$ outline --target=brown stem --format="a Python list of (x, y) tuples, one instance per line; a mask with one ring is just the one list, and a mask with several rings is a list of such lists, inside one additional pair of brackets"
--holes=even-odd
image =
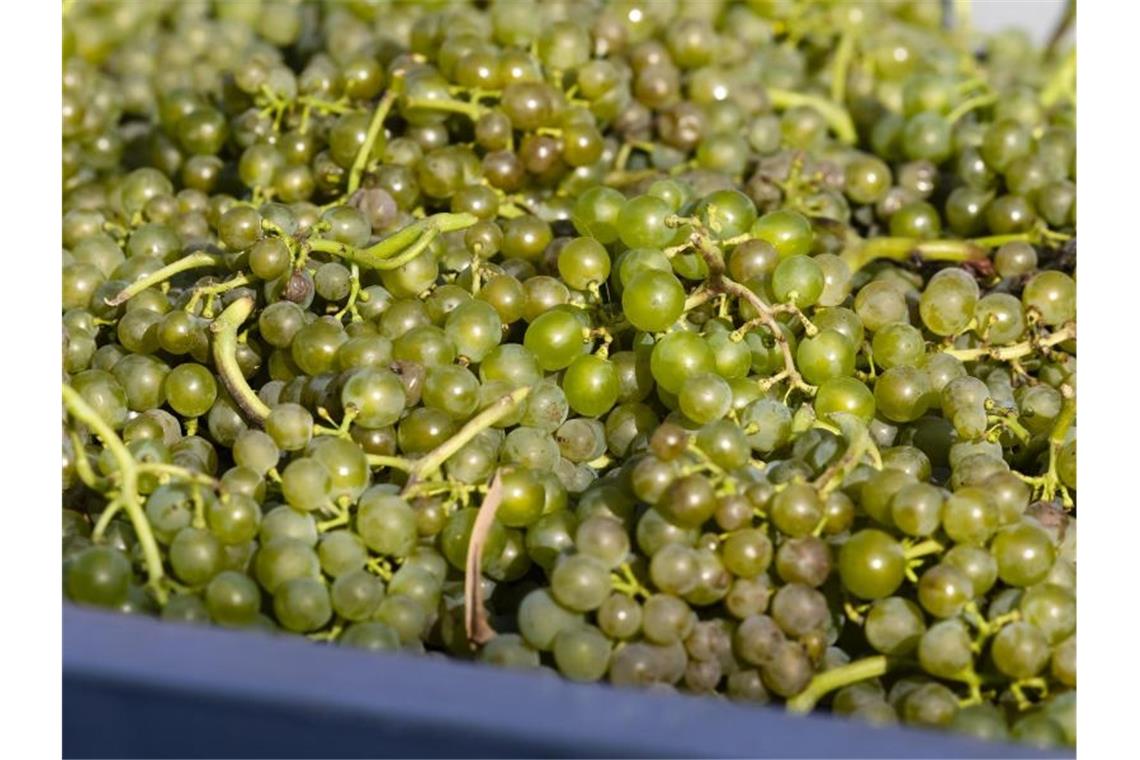
[(501, 472), (497, 470), (476, 517), (469, 542), (465, 567), (464, 589), (465, 605), (465, 629), (469, 644), (480, 645), (495, 637), (496, 633), (489, 622), (484, 603), (481, 586), (481, 568), (484, 547), (503, 496)]

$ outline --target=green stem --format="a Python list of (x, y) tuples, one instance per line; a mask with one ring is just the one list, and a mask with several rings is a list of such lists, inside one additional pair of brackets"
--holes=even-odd
[(997, 248), (1008, 243), (1015, 242), (1034, 242), (1034, 235), (1030, 232), (1022, 232), (1020, 233), (1011, 233), (996, 235), (985, 236), (971, 239), (970, 242), (977, 246), (983, 247), (988, 249)]
[[(370, 247), (362, 249), (332, 240), (322, 239), (311, 239), (307, 243), (311, 250), (341, 257), (366, 269), (393, 269), (406, 263), (424, 250), (437, 235), (470, 227), (479, 220), (474, 215), (466, 213), (440, 213), (408, 225)], [(420, 246), (411, 258), (406, 258), (408, 246)]]
[(950, 112), (946, 118), (950, 124), (954, 124), (964, 116), (971, 111), (997, 103), (998, 97), (996, 93), (986, 93), (969, 98), (961, 103)]
[(525, 399), (531, 390), (530, 386), (523, 386), (500, 398), (466, 423), (456, 434), (413, 464), (404, 491), (409, 492), (416, 482), (437, 472), (444, 462), (482, 431), (492, 426), (513, 411), (517, 403)]
[(136, 469), (139, 474), (150, 474), (154, 475), (179, 478), (218, 490), (222, 487), (220, 481), (213, 477), (178, 465), (156, 462), (136, 463)]
[(379, 135), (383, 128), (383, 124), (397, 97), (397, 92), (395, 88), (389, 88), (379, 102), (373, 114), (364, 142), (359, 150), (351, 167), (347, 183), (347, 194), (351, 195), (360, 185), (361, 177)]
[(197, 268), (213, 266), (219, 266), (223, 263), (220, 256), (204, 251), (196, 251), (137, 280), (114, 296), (106, 300), (106, 304), (110, 306), (118, 306), (136, 295), (153, 286), (163, 283), (179, 273)]
[(68, 431), (74, 453), (76, 473), (85, 486), (93, 490), (102, 490), (105, 486), (105, 480), (97, 475), (92, 467), (84, 445), (75, 431)]
[(890, 666), (885, 656), (875, 656), (855, 661), (823, 672), (815, 676), (804, 691), (787, 701), (786, 706), (789, 712), (804, 714), (811, 711), (820, 698), (837, 689), (865, 680), (885, 675)]
[(981, 260), (986, 258), (985, 239), (972, 241), (944, 239), (936, 240), (921, 240), (913, 238), (893, 237), (881, 237), (863, 241), (861, 244), (846, 248), (841, 255), (852, 271), (858, 271), (876, 259), (887, 259), (904, 261), (916, 254), (925, 260), (960, 262)]
[(932, 539), (930, 539), (914, 545), (906, 549), (904, 553), (908, 560), (915, 559), (933, 554), (941, 553), (945, 548), (941, 543)]
[(844, 31), (841, 35), (835, 54), (831, 79), (831, 100), (840, 105), (845, 103), (848, 72), (855, 49), (855, 36), (849, 31)]
[(254, 298), (248, 296), (234, 300), (211, 324), (210, 330), (214, 333), (213, 352), (216, 367), (223, 384), (248, 420), (260, 426), (269, 415), (270, 409), (256, 394), (246, 380), (237, 361), (236, 355), (237, 345), (237, 329), (251, 316), (254, 305)]
[(387, 467), (400, 470), (406, 472), (410, 472), (414, 466), (413, 462), (401, 457), (368, 454), (367, 460), (370, 467)]
[(484, 106), (476, 103), (452, 99), (443, 99), (439, 100), (423, 98), (408, 98), (403, 103), (403, 111), (418, 109), (454, 113), (464, 115), (473, 121), (477, 121), (488, 109)]
[(768, 88), (769, 98), (773, 106), (782, 110), (800, 106), (808, 106), (817, 110), (842, 142), (853, 145), (857, 140), (857, 135), (854, 124), (849, 113), (843, 106), (818, 96), (775, 88)]
[(73, 418), (86, 426), (99, 438), (115, 460), (121, 474), (120, 494), (116, 500), (126, 511), (134, 529), (144, 557), (150, 587), (161, 604), (165, 604), (166, 593), (160, 584), (164, 572), (161, 555), (144, 510), (137, 488), (138, 473), (135, 460), (113, 429), (90, 407), (79, 393), (65, 384), (62, 389), (63, 403)]
[(1007, 346), (997, 347), (981, 347), (969, 349), (947, 349), (942, 351), (963, 361), (972, 361), (984, 358), (989, 358), (1000, 361), (1006, 361), (1020, 358), (1034, 353), (1044, 348), (1048, 348), (1076, 337), (1076, 322), (1069, 322), (1049, 335), (1042, 338), (1031, 338), (1021, 342)]
[(1061, 65), (1056, 68), (1049, 78), (1040, 94), (1040, 102), (1046, 107), (1050, 107), (1066, 96), (1072, 96), (1076, 75), (1076, 52), (1075, 48), (1069, 51)]
[(825, 496), (840, 486), (845, 478), (862, 460), (864, 455), (875, 446), (866, 427), (859, 418), (847, 413), (835, 413), (829, 416), (833, 422), (838, 425), (842, 434), (848, 441), (848, 446), (845, 452), (815, 480), (813, 484), (821, 496)]

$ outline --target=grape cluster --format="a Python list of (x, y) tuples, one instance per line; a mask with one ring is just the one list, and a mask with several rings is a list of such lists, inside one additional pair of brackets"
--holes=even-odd
[(690, 692), (1055, 746), (1075, 744), (1076, 506), (1075, 102), (1073, 52), (1036, 48), (1014, 32), (986, 38), (943, 29), (939, 2), (814, 3), (664, 1), (406, 4), (382, 2), (92, 2), (65, 6), (63, 86), (63, 555), (67, 599), (172, 621), (287, 632), (367, 650), (438, 651), (510, 667), (555, 670), (567, 678)]

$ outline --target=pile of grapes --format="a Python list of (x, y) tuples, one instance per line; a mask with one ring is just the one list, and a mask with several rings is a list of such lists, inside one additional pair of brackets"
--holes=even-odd
[(334, 2), (84, 2), (65, 3), (62, 114), (63, 591), (69, 601), (179, 622), (268, 630), (366, 650), (438, 651), (508, 667), (553, 669), (571, 680), (654, 687), (1056, 746), (1075, 744), (1075, 54), (1056, 44), (1041, 50), (1016, 32), (982, 38), (964, 25), (944, 29), (940, 2), (641, 1), (448, 3)]

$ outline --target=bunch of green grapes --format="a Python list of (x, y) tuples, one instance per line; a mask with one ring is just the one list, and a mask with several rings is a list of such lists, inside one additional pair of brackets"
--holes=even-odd
[(435, 651), (510, 667), (552, 669), (573, 680), (672, 689), (1053, 746), (1076, 744), (1076, 370), (1075, 109), (1073, 52), (1038, 48), (1013, 33), (982, 39), (943, 27), (938, 3), (541, 2), (522, 8), (516, 0), (486, 6), (311, 2), (77, 3), (65, 7), (63, 86), (63, 564), (67, 600), (180, 622), (280, 631), (373, 651)]

